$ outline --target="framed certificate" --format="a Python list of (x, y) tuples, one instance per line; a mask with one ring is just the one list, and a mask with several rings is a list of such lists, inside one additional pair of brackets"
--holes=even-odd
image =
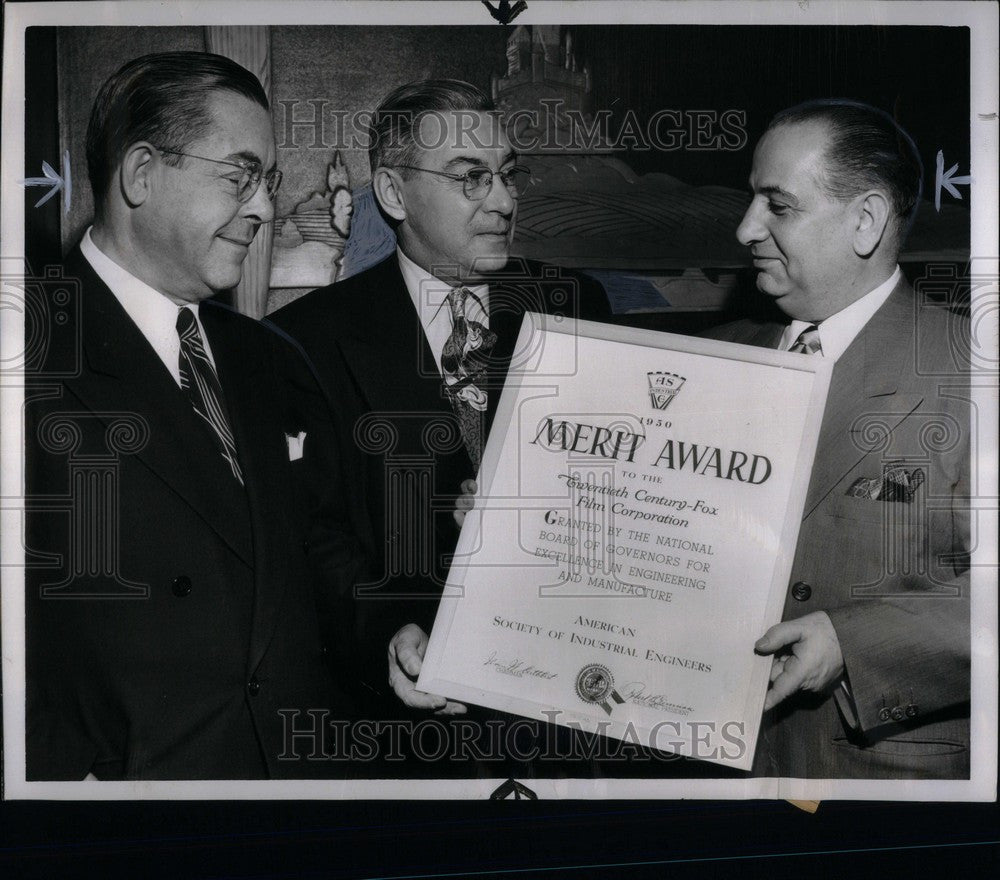
[(781, 615), (830, 376), (829, 360), (714, 341), (527, 314), (522, 325), (514, 369), (507, 380), (480, 474), (481, 498), (463, 529), (418, 683), (420, 690), (742, 769), (752, 764), (771, 660), (754, 654), (753, 644)]

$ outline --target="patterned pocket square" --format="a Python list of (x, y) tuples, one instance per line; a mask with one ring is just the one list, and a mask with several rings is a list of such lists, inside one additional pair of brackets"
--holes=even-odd
[(912, 503), (916, 492), (925, 479), (924, 470), (917, 468), (907, 471), (901, 462), (891, 462), (884, 465), (882, 476), (878, 478), (859, 478), (849, 488), (846, 494), (853, 497), (890, 502)]
[(289, 461), (295, 461), (301, 459), (303, 455), (303, 449), (306, 432), (302, 431), (295, 435), (286, 433), (285, 437), (287, 442)]

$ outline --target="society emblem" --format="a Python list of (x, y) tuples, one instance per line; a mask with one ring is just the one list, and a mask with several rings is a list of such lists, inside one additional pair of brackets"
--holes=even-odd
[(614, 688), (614, 679), (610, 670), (602, 664), (589, 664), (581, 669), (576, 679), (576, 693), (585, 702), (600, 705), (608, 715), (613, 710), (608, 701), (609, 697), (620, 705), (625, 701)]

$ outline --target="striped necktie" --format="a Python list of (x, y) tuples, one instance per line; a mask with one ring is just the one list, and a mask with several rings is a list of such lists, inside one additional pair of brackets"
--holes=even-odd
[(183, 307), (179, 310), (176, 327), (180, 340), (179, 367), (181, 386), (196, 413), (207, 425), (221, 454), (228, 464), (235, 478), (243, 485), (243, 479), (232, 432), (225, 412), (222, 389), (213, 365), (207, 356), (197, 322), (190, 308)]
[(798, 353), (809, 354), (818, 354), (822, 355), (822, 350), (820, 338), (816, 325), (811, 324), (802, 331), (789, 351)]
[(477, 321), (466, 319), (465, 308), (470, 292), (466, 287), (455, 287), (448, 293), (448, 301), (452, 318), (452, 332), (442, 348), (441, 361), (445, 392), (459, 421), (460, 431), (474, 468), (478, 472), (481, 456), (485, 410), (487, 406), (487, 392), (480, 387), (484, 378), (489, 355), (496, 342), (496, 334)]

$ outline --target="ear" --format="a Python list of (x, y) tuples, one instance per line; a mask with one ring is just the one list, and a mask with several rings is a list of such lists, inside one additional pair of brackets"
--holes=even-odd
[(871, 191), (860, 198), (858, 207), (857, 222), (854, 238), (854, 249), (857, 255), (864, 258), (869, 257), (876, 250), (883, 238), (890, 214), (890, 204), (885, 194), (879, 191)]
[(153, 172), (156, 165), (154, 149), (146, 142), (138, 142), (129, 146), (124, 155), (118, 171), (118, 180), (123, 198), (130, 207), (136, 207), (144, 203), (150, 196)]
[(379, 166), (375, 172), (372, 180), (373, 190), (380, 205), (387, 215), (398, 221), (404, 221), (407, 215), (404, 195), (402, 189), (402, 180), (397, 171)]

